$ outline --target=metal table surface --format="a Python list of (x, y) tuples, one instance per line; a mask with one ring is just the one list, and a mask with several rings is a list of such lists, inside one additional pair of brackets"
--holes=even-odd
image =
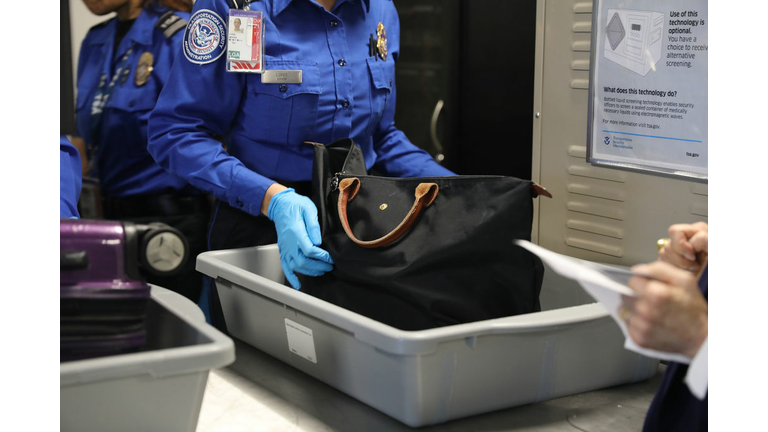
[(645, 415), (659, 383), (665, 366), (660, 364), (658, 374), (643, 382), (594, 391), (455, 420), (438, 425), (414, 429), (298, 370), (236, 339), (236, 361), (227, 368), (211, 371), (204, 396), (197, 428), (197, 432), (242, 431), (450, 431), (533, 431), (539, 432), (562, 431), (617, 432), (641, 430)]

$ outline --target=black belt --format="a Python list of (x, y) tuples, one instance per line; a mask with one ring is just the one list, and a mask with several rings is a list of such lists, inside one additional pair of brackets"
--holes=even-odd
[(138, 195), (119, 198), (103, 198), (102, 202), (105, 218), (111, 219), (185, 215), (199, 213), (206, 213), (210, 210), (207, 196), (203, 195), (186, 196), (182, 195), (162, 194), (164, 195)]

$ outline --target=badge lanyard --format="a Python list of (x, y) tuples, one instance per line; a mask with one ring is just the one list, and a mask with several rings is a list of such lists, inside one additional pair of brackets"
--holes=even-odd
[(121, 82), (125, 82), (130, 69), (126, 69), (128, 61), (134, 46), (133, 42), (131, 46), (123, 56), (119, 65), (112, 77), (109, 85), (106, 85), (107, 74), (102, 72), (99, 84), (95, 94), (91, 108), (90, 131), (90, 142), (88, 149), (90, 154), (89, 163), (93, 170), (97, 169), (95, 164), (93, 164), (99, 147), (97, 143), (98, 141), (98, 134), (102, 121), (104, 108), (117, 82), (122, 75), (126, 75)]

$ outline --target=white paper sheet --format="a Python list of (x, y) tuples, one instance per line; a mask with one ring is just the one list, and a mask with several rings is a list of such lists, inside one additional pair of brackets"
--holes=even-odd
[(603, 304), (617, 323), (625, 337), (625, 348), (648, 357), (688, 364), (692, 361), (685, 355), (643, 348), (637, 345), (629, 335), (626, 323), (619, 315), (619, 309), (622, 304), (621, 295), (635, 297), (635, 292), (626, 285), (632, 272), (628, 269), (604, 265), (575, 258), (556, 253), (524, 240), (515, 240), (517, 244), (538, 256), (556, 272), (565, 277), (575, 280), (597, 301)]

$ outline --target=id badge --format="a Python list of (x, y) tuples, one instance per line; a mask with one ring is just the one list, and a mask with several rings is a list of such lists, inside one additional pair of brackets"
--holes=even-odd
[(227, 50), (227, 72), (261, 73), (264, 71), (263, 58), (263, 43), (264, 29), (263, 12), (258, 11), (230, 10), (228, 23)]

